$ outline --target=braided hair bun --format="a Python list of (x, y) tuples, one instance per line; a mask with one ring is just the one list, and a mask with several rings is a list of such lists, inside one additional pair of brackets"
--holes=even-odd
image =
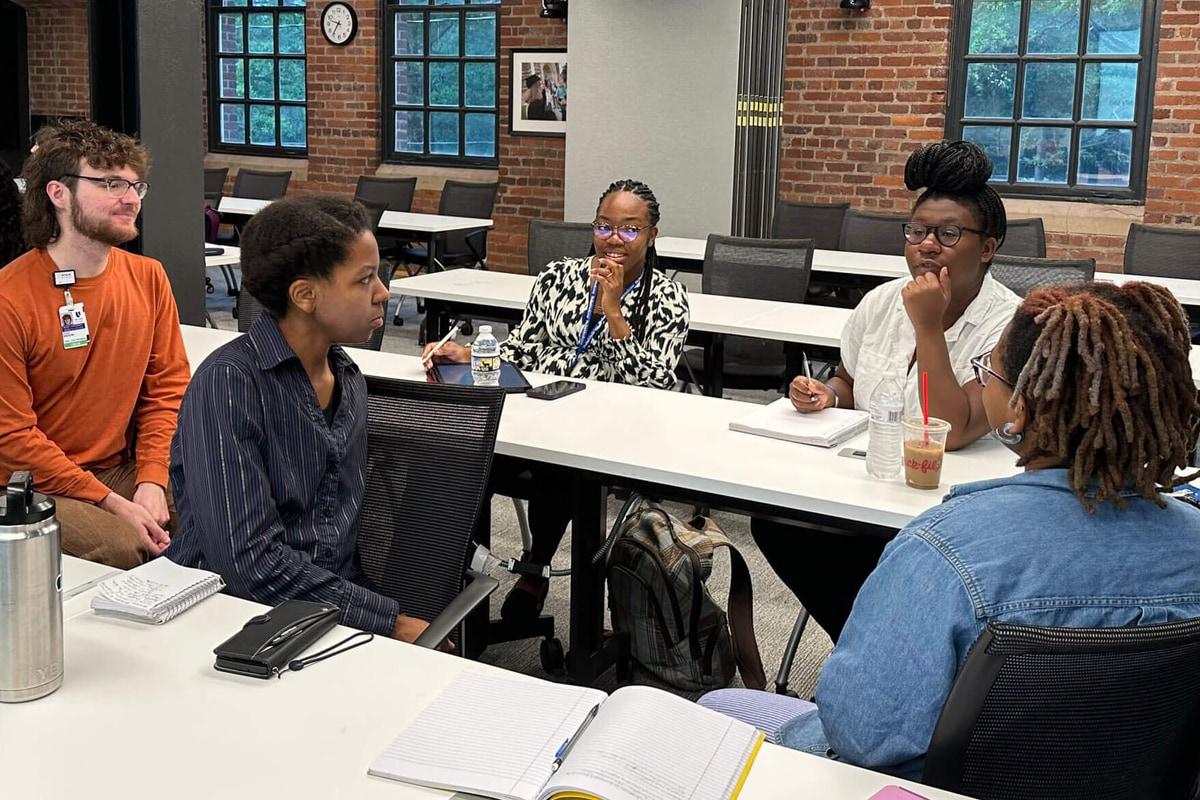
[(1002, 243), (1006, 235), (1007, 219), (1003, 203), (999, 195), (988, 183), (992, 175), (993, 165), (986, 153), (974, 143), (966, 141), (943, 141), (926, 145), (910, 155), (905, 166), (904, 178), (906, 187), (911, 191), (924, 190), (914, 206), (914, 210), (927, 200), (944, 198), (956, 201), (972, 210), (985, 234)]

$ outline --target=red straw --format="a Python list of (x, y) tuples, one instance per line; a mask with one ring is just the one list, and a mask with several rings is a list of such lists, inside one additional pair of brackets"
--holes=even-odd
[(927, 371), (922, 371), (922, 408), (925, 428), (924, 435), (924, 440), (928, 442), (929, 411), (928, 413), (928, 375)]

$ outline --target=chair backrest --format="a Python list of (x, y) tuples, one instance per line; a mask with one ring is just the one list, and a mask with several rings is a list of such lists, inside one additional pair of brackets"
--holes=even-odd
[[(439, 201), (439, 214), (444, 215), (487, 219), (491, 218), (499, 183), (481, 183), (446, 180)], [(480, 259), (486, 258), (487, 229), (481, 235), (473, 237), (474, 251), (466, 242), (467, 231), (452, 232), (445, 235), (441, 247), (441, 252), (451, 257), (455, 255), (464, 256), (477, 251)]]
[(1095, 271), (1095, 260), (1091, 258), (1068, 260), (1020, 257), (1008, 255), (997, 255), (993, 259), (990, 269), (992, 276), (1019, 296), (1024, 297), (1033, 289), (1043, 286), (1086, 283), (1093, 280)]
[(264, 171), (244, 169), (239, 169), (236, 176), (233, 196), (252, 199), (274, 200), (284, 197), (292, 174), (291, 170), (283, 171)]
[[(263, 306), (243, 286), (237, 295), (236, 301), (238, 330), (243, 333), (247, 332), (256, 319), (264, 312)], [(384, 318), (384, 324), (374, 330), (367, 341), (360, 343), (347, 343), (342, 346), (360, 349), (368, 349), (380, 352), (387, 323), (387, 300), (381, 305)], [(379, 269), (379, 277), (385, 286), (389, 286), (396, 266), (388, 262), (381, 261)]]
[(528, 274), (533, 275), (540, 274), (550, 262), (565, 258), (582, 258), (590, 253), (594, 243), (593, 231), (591, 223), (582, 223), (539, 220), (530, 220), (528, 235)]
[(1129, 628), (1091, 629), (1042, 628), (991, 623), (974, 644), (942, 710), (926, 758), (924, 782), (985, 800), (1114, 800), (1121, 798), (1190, 800), (1200, 769), (1200, 619), (1182, 622)]
[(223, 192), (228, 172), (228, 168), (204, 168), (204, 192), (206, 197), (210, 195)]
[[(705, 294), (710, 294), (801, 303), (805, 300), (811, 275), (814, 246), (811, 239), (758, 239), (733, 237), (710, 234), (707, 239), (702, 276), (702, 289)], [(726, 338), (724, 353), (726, 366), (785, 367), (784, 345), (779, 342), (753, 338), (731, 336)]]
[(414, 195), (417, 178), (390, 178), (370, 176), (359, 176), (354, 199), (382, 204), (386, 210), (402, 212), (410, 211)]
[(1200, 279), (1200, 228), (1172, 227), (1155, 227), (1134, 223), (1129, 228), (1125, 246), (1124, 263), (1124, 272), (1129, 274), (1194, 279)]
[(840, 234), (838, 249), (846, 251), (892, 255), (904, 255), (905, 242), (902, 225), (910, 220), (908, 214), (893, 214), (865, 211), (851, 208), (845, 212)]
[(1012, 256), (1042, 258), (1046, 257), (1046, 244), (1044, 227), (1042, 218), (1008, 219), (1005, 238), (997, 252), (1002, 255)]
[(503, 389), (446, 385), (368, 377), (368, 463), (365, 496), (359, 520), (357, 547), (362, 569), (379, 591), (397, 600), (405, 613), (428, 620), (433, 619), (462, 590), (472, 536), (485, 508), (488, 480), (505, 393)]
[(366, 208), (369, 217), (372, 232), (378, 234), (380, 222), (384, 213), (389, 209), (385, 203), (364, 198), (356, 197), (355, 200)]
[(777, 203), (772, 223), (771, 238), (780, 239), (812, 239), (816, 249), (836, 250), (839, 246), (841, 230), (844, 218), (849, 207), (849, 203), (835, 204), (805, 203), (781, 200)]

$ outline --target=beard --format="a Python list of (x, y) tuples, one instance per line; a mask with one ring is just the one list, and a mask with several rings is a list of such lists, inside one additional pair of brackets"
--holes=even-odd
[(110, 246), (119, 246), (132, 240), (138, 236), (139, 231), (136, 225), (131, 223), (128, 227), (120, 227), (116, 225), (109, 219), (91, 219), (85, 216), (78, 202), (71, 202), (71, 222), (76, 231), (88, 238)]

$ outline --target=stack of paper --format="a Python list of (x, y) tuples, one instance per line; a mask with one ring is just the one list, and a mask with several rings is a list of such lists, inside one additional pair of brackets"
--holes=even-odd
[(160, 557), (138, 567), (103, 581), (91, 603), (91, 608), (97, 613), (147, 623), (162, 624), (199, 602), (220, 591), (225, 586), (220, 576), (210, 571), (181, 566), (165, 558)]
[(865, 430), (869, 420), (869, 414), (864, 411), (846, 409), (828, 408), (815, 413), (803, 414), (796, 410), (788, 398), (784, 397), (738, 420), (730, 421), (730, 430), (823, 447), (833, 447)]

